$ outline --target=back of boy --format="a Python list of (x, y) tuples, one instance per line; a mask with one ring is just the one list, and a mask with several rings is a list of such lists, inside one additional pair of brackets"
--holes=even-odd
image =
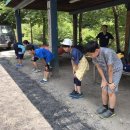
[(24, 56), (25, 50), (25, 48), (23, 44), (18, 42), (15, 44), (14, 43), (14, 48), (16, 56), (18, 60), (18, 64), (15, 66), (19, 67), (17, 66), (22, 66), (22, 61)]

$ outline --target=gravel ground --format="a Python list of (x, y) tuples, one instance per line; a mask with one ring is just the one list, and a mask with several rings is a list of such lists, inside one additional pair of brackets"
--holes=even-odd
[(93, 130), (93, 128), (91, 128), (86, 124), (81, 121), (76, 115), (76, 114), (69, 111), (68, 107), (56, 100), (53, 95), (40, 87), (40, 86), (35, 80), (31, 79), (30, 78), (28, 75), (21, 72), (9, 63), (8, 60), (4, 59), (1, 59), (0, 62), (2, 65), (10, 75), (23, 92), (32, 103), (40, 112), (48, 121), (54, 130)]
[[(84, 78), (82, 85), (82, 90), (84, 94), (83, 98), (77, 100), (71, 99), (67, 94), (72, 91), (73, 87), (73, 79), (71, 67), (69, 58), (60, 59), (60, 69), (58, 78), (52, 77), (47, 85), (40, 85), (38, 81), (42, 79), (42, 73), (31, 73), (32, 65), (29, 59), (27, 57), (24, 61), (24, 67), (20, 69), (16, 69), (15, 65), (16, 63), (14, 56), (12, 51), (9, 55), (7, 52), (9, 58), (4, 59), (6, 60), (1, 60), (1, 62), (14, 80), (32, 103), (41, 113), (48, 121), (50, 123), (54, 130), (129, 130), (130, 126), (130, 110), (129, 112), (130, 105), (129, 101), (130, 97), (130, 81), (128, 76), (123, 76), (120, 83), (119, 90), (117, 106), (116, 111), (117, 115), (114, 117), (109, 119), (103, 120), (97, 115), (96, 116), (95, 112), (97, 108), (101, 103), (100, 89), (99, 84), (93, 82), (92, 73), (92, 66), (90, 61), (91, 66), (90, 70)], [(8, 57), (3, 52), (2, 57)], [(40, 65), (41, 68), (41, 64)]]

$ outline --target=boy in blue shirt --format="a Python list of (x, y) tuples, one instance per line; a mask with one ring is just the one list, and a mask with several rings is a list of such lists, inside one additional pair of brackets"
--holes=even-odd
[(47, 83), (47, 82), (49, 75), (49, 74), (51, 70), (51, 66), (50, 65), (54, 57), (54, 56), (49, 50), (42, 48), (35, 49), (33, 45), (31, 44), (30, 44), (26, 46), (26, 50), (32, 55), (41, 59), (42, 59), (43, 63), (45, 66), (44, 74), (44, 78), (39, 82), (43, 84), (46, 83)]
[(81, 82), (83, 77), (87, 70), (89, 70), (89, 65), (87, 60), (81, 51), (76, 48), (72, 47), (72, 41), (70, 39), (66, 38), (61, 44), (63, 49), (65, 50), (63, 51), (70, 53), (71, 55), (71, 61), (73, 70), (74, 80), (74, 89), (70, 95), (72, 98), (77, 98), (77, 99), (82, 97), (83, 95), (83, 93), (81, 91)]
[(18, 65), (17, 63), (16, 67), (22, 67), (24, 65), (22, 63), (25, 51), (25, 48), (23, 44), (18, 42), (16, 43), (15, 43), (13, 47), (14, 47), (15, 53), (18, 61)]

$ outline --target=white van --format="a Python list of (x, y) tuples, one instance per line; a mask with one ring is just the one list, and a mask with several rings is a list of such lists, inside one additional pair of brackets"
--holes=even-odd
[(0, 48), (2, 48), (7, 49), (5, 48), (10, 49), (16, 41), (15, 35), (14, 31), (11, 26), (7, 25), (0, 25)]

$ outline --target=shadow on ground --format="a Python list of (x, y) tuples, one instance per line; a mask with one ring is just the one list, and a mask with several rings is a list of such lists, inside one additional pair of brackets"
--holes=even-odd
[(31, 79), (25, 74), (21, 72), (11, 65), (8, 61), (8, 60), (3, 59), (3, 61), (1, 58), (0, 62), (13, 79), (23, 92), (28, 98), (32, 103), (40, 112), (48, 121), (53, 128), (55, 130), (94, 130), (94, 128), (90, 128), (87, 124), (81, 122), (80, 118), (79, 120), (75, 113), (71, 113), (68, 108), (58, 101), (49, 93), (42, 89), (37, 82)]

